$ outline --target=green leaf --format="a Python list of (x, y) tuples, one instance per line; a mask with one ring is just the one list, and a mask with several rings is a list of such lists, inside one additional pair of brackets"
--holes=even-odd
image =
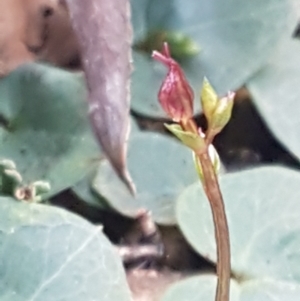
[[(185, 300), (194, 301), (198, 300), (209, 301), (215, 301), (216, 277), (212, 275), (206, 275), (204, 276), (195, 276), (178, 282), (170, 287), (163, 296), (162, 301), (187, 301)], [(231, 284), (230, 301), (239, 301), (239, 289), (238, 284), (232, 281)]]
[(196, 134), (192, 132), (184, 131), (180, 125), (176, 124), (170, 124), (172, 125), (165, 124), (165, 127), (174, 135), (186, 146), (190, 148), (196, 152), (200, 152), (205, 150), (206, 148), (206, 144), (204, 139), (200, 134)]
[(97, 173), (97, 171), (98, 163), (97, 166), (91, 171), (82, 179), (72, 187), (72, 192), (80, 199), (86, 203), (91, 206), (96, 207), (99, 209), (105, 209), (109, 208), (109, 207), (105, 199), (97, 193), (93, 191), (93, 189), (92, 184), (94, 180)]
[[(100, 161), (99, 161), (93, 169), (82, 179), (72, 187), (72, 190), (76, 195), (78, 197), (83, 201), (90, 205), (99, 209), (108, 209), (109, 207), (107, 201), (98, 193), (94, 191), (93, 187), (93, 183), (97, 173), (98, 166)], [(130, 119), (130, 137), (132, 137), (137, 134), (140, 130), (137, 123), (132, 116)]]
[[(225, 175), (220, 179), (221, 188), (224, 198), (230, 233), (232, 270), (238, 279), (262, 279), (267, 278), (277, 280), (300, 282), (300, 272), (299, 268), (300, 260), (300, 204), (299, 200), (300, 194), (299, 189), (300, 173), (292, 170), (280, 167), (262, 167), (256, 169)], [(193, 247), (201, 254), (210, 260), (216, 263), (216, 249), (212, 216), (210, 206), (200, 185), (196, 183), (185, 190), (179, 197), (176, 211), (178, 223), (184, 235)]]
[[(287, 301), (285, 300), (294, 301), (299, 300), (300, 289), (299, 285), (282, 282), (278, 282), (269, 280), (264, 280), (260, 281), (247, 281), (242, 283), (238, 283), (234, 281), (231, 281), (230, 301)], [(195, 276), (179, 282), (170, 287), (165, 294), (162, 301), (183, 301), (187, 300), (192, 301), (196, 300), (211, 301), (215, 301), (216, 277), (207, 275), (204, 276)]]
[(240, 296), (240, 301), (284, 301), (288, 300), (291, 301), (295, 301), (299, 300), (300, 288), (299, 284), (277, 281), (269, 280), (265, 280), (257, 281), (248, 281), (244, 283), (241, 287), (242, 288)]
[(111, 206), (123, 214), (135, 217), (141, 208), (145, 208), (151, 211), (155, 221), (162, 224), (175, 224), (175, 201), (180, 192), (188, 185), (196, 181), (197, 175), (193, 163), (191, 151), (173, 139), (157, 134), (148, 132), (134, 135), (129, 141), (128, 156), (128, 168), (136, 186), (136, 197), (131, 195), (112, 169), (107, 161), (103, 161), (100, 165), (97, 176), (94, 182), (93, 188), (108, 201)]
[(0, 93), (1, 97), (0, 112), (4, 132), (0, 139), (0, 157), (14, 161), (24, 181), (28, 183), (39, 180), (49, 181), (52, 190), (45, 197), (52, 195), (74, 184), (85, 175), (94, 163), (100, 156), (100, 151), (91, 131), (87, 114), (86, 95), (86, 88), (82, 74), (70, 73), (53, 67), (37, 64), (27, 64), (17, 69), (7, 77), (0, 81)]
[(272, 57), (268, 65), (262, 70), (249, 80), (247, 86), (260, 113), (271, 130), (281, 143), (300, 160), (300, 134), (299, 111), (300, 90), (299, 86), (300, 78), (300, 43), (296, 40), (290, 40), (282, 43), (282, 47), (276, 56)]
[[(243, 85), (247, 79), (265, 65), (269, 58), (278, 48), (282, 37), (291, 36), (297, 21), (292, 0), (268, 0), (264, 1), (256, 0), (251, 1), (229, 0), (189, 0), (185, 1), (177, 0), (160, 1), (156, 0), (141, 1), (131, 0), (133, 15), (133, 25), (135, 32), (135, 42), (143, 40), (149, 32), (156, 30), (163, 30), (180, 32), (201, 47), (201, 52), (197, 55), (181, 62), (196, 94), (195, 100), (199, 99), (200, 89), (202, 80), (206, 75), (219, 94), (223, 95), (229, 90), (235, 90)], [(132, 86), (132, 109), (142, 114), (155, 117), (167, 117), (157, 104), (157, 93), (166, 73), (165, 68), (152, 60), (149, 54), (134, 53), (134, 70)], [(199, 101), (195, 102), (196, 111), (199, 111)]]
[(135, 68), (132, 76), (131, 89), (132, 91), (131, 108), (135, 111), (142, 115), (154, 117), (159, 118), (169, 118), (159, 104), (157, 95), (166, 73), (166, 69), (160, 63), (153, 61), (149, 58), (145, 58), (145, 55), (133, 51), (133, 59)]
[(124, 270), (119, 257), (107, 238), (103, 235), (101, 229), (93, 225), (81, 218), (64, 210), (49, 206), (19, 202), (13, 200), (9, 198), (1, 198), (0, 209), (0, 299), (4, 301), (40, 301), (53, 300), (76, 301), (91, 301), (95, 300), (104, 301), (127, 301), (131, 300), (126, 282)]
[(139, 126), (136, 120), (132, 117), (130, 119), (130, 135), (131, 135), (140, 131)]

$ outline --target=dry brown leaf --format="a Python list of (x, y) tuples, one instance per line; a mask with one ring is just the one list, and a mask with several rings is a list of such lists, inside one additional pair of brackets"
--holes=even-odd
[(92, 0), (88, 1), (76, 0), (67, 0), (69, 7), (73, 26), (77, 35), (81, 50), (82, 59), (89, 90), (89, 112), (94, 131), (100, 143), (111, 163), (119, 175), (128, 186), (133, 190), (133, 186), (130, 179), (126, 166), (126, 144), (129, 132), (129, 103), (130, 99), (129, 90), (129, 81), (131, 73), (131, 49), (132, 33), (131, 28), (129, 0)]

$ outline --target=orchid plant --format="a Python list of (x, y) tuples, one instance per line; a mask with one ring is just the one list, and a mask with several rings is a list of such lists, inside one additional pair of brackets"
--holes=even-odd
[(168, 44), (164, 43), (162, 52), (154, 51), (152, 57), (168, 67), (168, 72), (163, 82), (158, 95), (159, 102), (164, 110), (175, 123), (166, 126), (183, 144), (192, 149), (194, 158), (195, 166), (207, 197), (210, 203), (214, 221), (216, 242), (217, 246), (217, 267), (218, 281), (215, 301), (228, 301), (230, 288), (230, 275), (231, 271), (230, 262), (230, 246), (228, 226), (227, 221), (224, 204), (218, 181), (217, 174), (219, 169), (220, 163), (218, 155), (212, 144), (214, 138), (226, 125), (230, 119), (234, 101), (235, 93), (229, 92), (224, 98), (219, 98), (207, 79), (204, 79), (201, 95), (201, 102), (204, 114), (206, 118), (208, 126), (205, 133), (197, 125), (193, 117), (193, 109), (194, 93), (185, 76), (183, 71), (177, 62), (171, 56)]

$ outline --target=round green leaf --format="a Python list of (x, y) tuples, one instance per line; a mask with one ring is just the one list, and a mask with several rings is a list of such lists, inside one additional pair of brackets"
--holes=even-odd
[(150, 58), (146, 58), (144, 54), (136, 53), (138, 52), (133, 51), (133, 57), (135, 69), (132, 75), (132, 79), (131, 86), (132, 91), (131, 108), (140, 114), (147, 116), (159, 118), (169, 118), (163, 110), (159, 104), (157, 95), (164, 78), (166, 71), (165, 67), (161, 65), (157, 62), (153, 62)]
[[(287, 301), (285, 300), (294, 301), (299, 300), (300, 286), (296, 284), (294, 284), (269, 280), (263, 280), (259, 281), (247, 281), (242, 283), (238, 283), (234, 281), (231, 281), (230, 294), (230, 301)], [(165, 294), (162, 301), (196, 301), (200, 300), (207, 301), (211, 301), (215, 300), (216, 282), (216, 277), (207, 275), (203, 276), (195, 276), (179, 282), (170, 287)]]
[(108, 240), (102, 233), (101, 228), (93, 225), (81, 218), (64, 210), (49, 206), (17, 202), (9, 198), (1, 198), (0, 209), (0, 299), (4, 301), (47, 301), (53, 300), (76, 301), (92, 301), (96, 300), (103, 301), (127, 301), (131, 300), (125, 277), (124, 269), (117, 253)]
[(99, 209), (107, 209), (108, 207), (106, 200), (98, 194), (93, 191), (92, 184), (95, 178), (97, 171), (97, 167), (91, 171), (82, 179), (72, 187), (72, 192), (80, 199), (90, 205)]
[[(163, 297), (161, 301), (196, 301), (200, 300), (207, 301), (215, 301), (215, 293), (217, 281), (215, 276), (211, 275), (206, 275), (204, 276), (196, 276), (180, 281), (169, 288)], [(239, 301), (239, 288), (236, 282), (232, 281), (231, 284), (230, 301)]]
[[(182, 59), (182, 66), (196, 94), (195, 100), (199, 99), (199, 93), (202, 81), (205, 75), (219, 93), (223, 94), (230, 90), (234, 90), (242, 86), (246, 80), (266, 64), (269, 58), (277, 49), (282, 37), (291, 36), (297, 21), (295, 14), (292, 0), (268, 0), (264, 1), (256, 0), (249, 1), (231, 0), (189, 0), (185, 1), (177, 0), (162, 1), (154, 0), (148, 0), (148, 4), (143, 1), (132, 0), (133, 22), (137, 41), (144, 40), (148, 33), (154, 30), (166, 30), (172, 32), (179, 32), (187, 36), (201, 48), (200, 54), (188, 59)], [(157, 105), (157, 93), (167, 69), (150, 58), (150, 54), (146, 55), (135, 53), (134, 58), (134, 70), (132, 86), (132, 109), (142, 114), (155, 117), (167, 117)], [(199, 101), (195, 101), (196, 111), (199, 111)]]
[[(300, 281), (300, 272), (299, 268), (300, 262), (300, 194), (299, 189), (300, 173), (292, 170), (280, 167), (262, 167), (256, 169), (225, 175), (220, 179), (221, 189), (224, 199), (230, 234), (232, 271), (239, 277), (243, 279), (268, 278), (289, 281)], [(216, 248), (211, 210), (207, 199), (200, 184), (196, 183), (185, 190), (179, 197), (176, 212), (179, 225), (185, 236), (190, 243), (198, 252), (212, 261), (216, 262)]]
[(135, 133), (140, 131), (139, 126), (136, 120), (132, 117), (130, 119), (130, 135), (134, 134)]
[(173, 139), (162, 135), (148, 132), (134, 135), (129, 141), (128, 156), (127, 155), (128, 168), (136, 187), (136, 193), (135, 197), (131, 195), (127, 188), (115, 173), (107, 161), (103, 161), (100, 165), (97, 176), (94, 182), (93, 188), (108, 201), (111, 206), (125, 215), (132, 216), (136, 216), (140, 209), (143, 208), (150, 210), (155, 221), (164, 224), (175, 224), (175, 201), (180, 192), (188, 185), (192, 183), (197, 179), (197, 175), (193, 163), (191, 151)]
[(131, 16), (134, 29), (134, 41), (137, 42), (143, 38), (146, 35), (147, 31), (147, 9), (149, 5), (150, 1), (148, 0), (130, 0), (131, 6)]
[(275, 281), (268, 279), (264, 279), (266, 280), (248, 281), (244, 282), (241, 286), (240, 301), (284, 301), (288, 300), (291, 301), (295, 301), (299, 300), (300, 288), (299, 284), (292, 283), (280, 281)]
[(2, 119), (2, 126), (5, 133), (1, 134), (0, 149), (0, 157), (12, 160), (16, 163), (19, 172), (27, 183), (41, 179), (50, 182), (51, 187), (50, 196), (72, 185), (85, 175), (100, 155), (100, 151), (92, 134), (87, 114), (86, 89), (82, 74), (75, 74), (52, 67), (38, 64), (28, 64), (19, 68), (0, 81), (0, 93), (1, 97), (0, 112)]
[[(93, 169), (82, 179), (72, 187), (72, 191), (83, 201), (87, 203), (92, 206), (96, 207), (99, 209), (108, 209), (108, 205), (106, 200), (98, 193), (94, 191), (93, 187), (93, 183), (97, 173), (98, 166), (100, 161), (99, 161)], [(130, 119), (130, 137), (131, 137), (139, 132), (140, 130), (137, 123), (132, 116)]]
[(280, 51), (274, 56), (266, 67), (249, 80), (247, 86), (260, 113), (275, 136), (300, 160), (300, 124), (299, 119), (300, 101), (300, 89), (299, 85), (300, 79), (300, 44), (298, 40), (289, 40), (282, 43)]

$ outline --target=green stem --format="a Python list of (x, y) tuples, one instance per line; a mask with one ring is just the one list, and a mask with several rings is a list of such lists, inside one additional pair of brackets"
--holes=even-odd
[(224, 203), (218, 182), (217, 177), (207, 150), (205, 152), (198, 155), (199, 160), (201, 164), (203, 175), (203, 186), (210, 204), (214, 221), (216, 245), (217, 245), (217, 270), (218, 280), (215, 301), (229, 301), (231, 268), (230, 259), (230, 250), (229, 233)]

